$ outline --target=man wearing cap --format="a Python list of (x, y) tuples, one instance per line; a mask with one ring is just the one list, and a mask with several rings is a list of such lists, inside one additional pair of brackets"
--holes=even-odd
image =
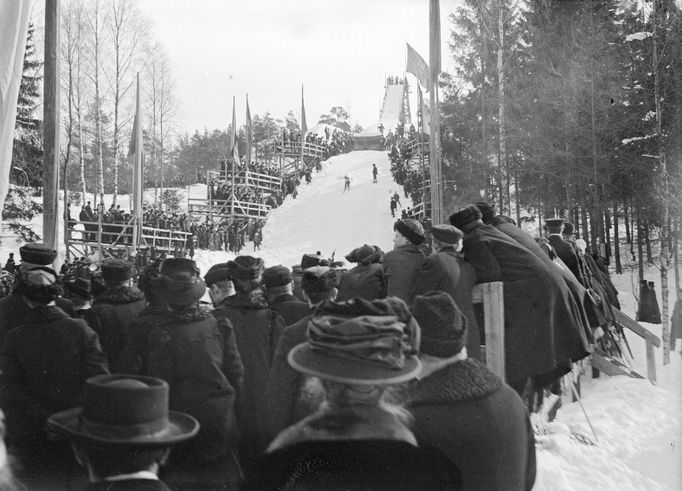
[(552, 246), (559, 257), (566, 265), (580, 283), (585, 287), (585, 281), (583, 277), (575, 250), (573, 244), (565, 240), (561, 234), (563, 226), (564, 220), (560, 218), (550, 218), (545, 220), (545, 228), (547, 237), (551, 246)]
[(128, 375), (104, 375), (87, 379), (83, 406), (68, 409), (54, 414), (48, 419), (48, 428), (69, 440), (77, 460), (87, 471), (90, 483), (85, 489), (93, 491), (113, 491), (132, 490), (169, 491), (168, 487), (158, 476), (160, 469), (167, 461), (172, 446), (185, 442), (195, 436), (199, 429), (199, 422), (189, 414), (168, 410), (169, 385), (159, 378)]
[(296, 322), (310, 313), (310, 305), (306, 302), (300, 300), (293, 295), (293, 279), (289, 269), (281, 265), (277, 265), (265, 269), (262, 279), (262, 283), (266, 294), (268, 303), (271, 308), (281, 314), (287, 326)]
[(122, 259), (105, 258), (101, 264), (101, 271), (105, 289), (93, 299), (92, 309), (84, 316), (92, 328), (99, 334), (103, 349), (108, 358), (111, 369), (115, 372), (119, 371), (119, 358), (126, 344), (125, 339), (125, 327), (141, 313), (145, 306), (144, 296), (139, 289), (131, 285), (131, 278), (133, 273), (132, 264)]
[(414, 296), (414, 283), (418, 269), (422, 264), (424, 257), (423, 250), (419, 247), (423, 242), (425, 237), (423, 227), (418, 220), (407, 218), (397, 220), (394, 225), (394, 250), (386, 253), (383, 263), (383, 271), (387, 286), (387, 296), (397, 296), (409, 304)]
[(476, 283), (476, 272), (460, 252), (463, 233), (453, 225), (434, 225), (431, 230), (433, 249), (435, 253), (426, 257), (418, 272), (415, 289), (416, 294), (423, 294), (430, 291), (442, 291), (449, 294), (466, 317), (468, 326), (467, 347), (469, 357), (480, 360), (480, 345), (485, 344), (481, 337), (472, 301), (472, 290)]
[(278, 340), (285, 326), (281, 315), (269, 307), (265, 296), (260, 288), (264, 266), (263, 259), (250, 256), (238, 256), (235, 260), (227, 262), (228, 273), (235, 286), (236, 294), (226, 298), (219, 308), (214, 311), (215, 317), (226, 317), (234, 327), (238, 347), (244, 367), (244, 378), (243, 389), (237, 402), (237, 417), (240, 433), (240, 455), (243, 464), (248, 466), (255, 457), (262, 452), (268, 442), (267, 435), (268, 404), (265, 393), (268, 377)]
[(287, 357), (290, 349), (306, 340), (308, 324), (317, 305), (321, 305), (326, 301), (333, 301), (337, 295), (337, 277), (334, 270), (325, 266), (316, 266), (304, 270), (302, 281), (303, 291), (308, 301), (308, 314), (297, 322), (286, 327), (279, 339), (270, 371), (267, 386), (266, 397), (269, 407), (269, 424), (270, 438), (274, 438), (280, 431), (313, 412), (315, 408), (303, 401), (300, 396), (304, 380), (303, 376), (288, 364)]
[(446, 292), (434, 291), (415, 297), (411, 310), (421, 329), (420, 359), (423, 367), (416, 383), (408, 387), (405, 394), (408, 408), (413, 416), (415, 434), (421, 448), (442, 452), (461, 470), (463, 489), (471, 489), (527, 491), (531, 489), (535, 481), (536, 463), (534, 433), (522, 400), (512, 389), (481, 363), (468, 357), (466, 348), (467, 320), (450, 296)]
[(345, 256), (346, 260), (357, 265), (353, 268), (344, 272), (339, 284), (339, 292), (337, 298), (338, 301), (344, 301), (354, 297), (359, 297), (368, 300), (372, 300), (386, 297), (386, 282), (383, 273), (382, 263), (384, 256), (383, 251), (376, 246), (366, 244), (355, 249)]
[(69, 469), (68, 448), (58, 442), (49, 441), (44, 431), (45, 420), (52, 413), (76, 406), (80, 400), (86, 379), (92, 376), (109, 373), (105, 357), (102, 352), (97, 335), (84, 320), (71, 318), (56, 305), (55, 301), (62, 291), (56, 272), (47, 266), (37, 266), (25, 272), (15, 289), (15, 294), (23, 295), (29, 312), (23, 318), (21, 324), (7, 333), (0, 357), (0, 404), (7, 417), (7, 441), (11, 452), (19, 459), (27, 477), (46, 477), (55, 476), (68, 477)]
[[(6, 333), (21, 323), (23, 319), (31, 310), (27, 305), (22, 296), (23, 295), (13, 293), (1, 299), (0, 300), (0, 346), (2, 346), (2, 342)], [(20, 256), (22, 261), (19, 267), (19, 282), (26, 272), (34, 268), (45, 266), (51, 267), (57, 256), (57, 251), (46, 245), (41, 243), (28, 243), (20, 248)], [(72, 302), (66, 299), (60, 297), (55, 300), (58, 307), (71, 316), (75, 315)]]

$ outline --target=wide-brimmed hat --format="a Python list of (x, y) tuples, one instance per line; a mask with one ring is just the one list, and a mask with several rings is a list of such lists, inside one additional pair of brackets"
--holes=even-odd
[(53, 430), (67, 437), (71, 440), (94, 444), (145, 447), (169, 446), (186, 440), (194, 436), (199, 430), (199, 423), (191, 416), (184, 413), (168, 410), (169, 386), (165, 381), (152, 377), (119, 374), (95, 376), (85, 382), (84, 406), (73, 408), (53, 414), (48, 420), (48, 426)]
[(183, 258), (170, 258), (165, 260), (161, 263), (159, 275), (155, 280), (157, 293), (162, 300), (171, 305), (178, 305), (182, 306), (191, 305), (201, 299), (205, 292), (206, 288), (205, 282), (200, 276), (200, 271), (195, 262), (189, 259)]
[(564, 223), (564, 219), (559, 217), (545, 218), (545, 224), (548, 230), (557, 233), (561, 232)]
[(415, 378), (421, 369), (421, 364), (416, 355), (419, 347), (419, 326), (402, 300), (393, 297), (372, 302), (357, 297), (345, 302), (324, 301), (320, 304), (308, 324), (308, 341), (298, 345), (289, 352), (288, 361), (293, 368), (305, 374), (343, 383), (362, 385), (384, 385), (400, 383)]

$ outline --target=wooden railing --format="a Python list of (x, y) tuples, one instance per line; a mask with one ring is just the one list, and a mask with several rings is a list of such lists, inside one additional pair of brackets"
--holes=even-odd
[(234, 210), (232, 200), (211, 200), (194, 198), (190, 198), (188, 208), (190, 215), (200, 215), (204, 216), (213, 215), (224, 217), (228, 217), (232, 216), (250, 218), (266, 218), (271, 208), (270, 206), (262, 203), (258, 203), (236, 200), (234, 200)]
[(619, 310), (614, 307), (615, 320), (622, 326), (628, 329), (644, 339), (646, 348), (647, 376), (651, 383), (656, 383), (656, 372), (655, 347), (661, 347), (661, 342), (660, 338), (652, 333), (640, 324)]
[[(276, 151), (289, 156), (301, 156), (301, 142), (290, 142), (284, 141), (283, 145), (281, 141), (276, 143)], [(310, 156), (323, 158), (327, 153), (327, 147), (312, 143), (304, 142), (303, 145), (303, 154), (306, 156)]]
[[(281, 188), (282, 180), (280, 177), (258, 173), (247, 170), (238, 170), (234, 176), (234, 181), (235, 185), (253, 187), (269, 191), (277, 191)], [(232, 170), (228, 169), (223, 172), (213, 171), (209, 171), (209, 179), (222, 179), (228, 184), (232, 183)]]
[(504, 315), (503, 282), (492, 282), (475, 285), (473, 291), (472, 304), (482, 304), (484, 320), (485, 344), (482, 348), (486, 365), (490, 370), (505, 381), (504, 323)]
[[(102, 223), (101, 229), (98, 222), (74, 221), (75, 225), (82, 223), (84, 230), (68, 228), (66, 232), (66, 242), (73, 244), (85, 244), (96, 247), (101, 243), (105, 247), (133, 247), (133, 222), (123, 224), (117, 223)], [(183, 231), (156, 228), (143, 225), (141, 235), (139, 239), (139, 246), (153, 247), (160, 250), (166, 249), (171, 253), (176, 247), (183, 248), (187, 245), (187, 240), (193, 234)]]

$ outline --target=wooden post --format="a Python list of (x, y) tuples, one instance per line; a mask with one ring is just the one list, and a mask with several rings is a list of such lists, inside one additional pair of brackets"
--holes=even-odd
[(45, 0), (45, 7), (44, 74), (43, 151), (43, 243), (57, 250), (58, 233), (57, 228), (58, 188), (59, 161), (60, 84), (59, 77), (59, 32), (60, 28), (59, 15), (59, 0)]
[(645, 341), (646, 349), (647, 371), (647, 377), (652, 384), (656, 384), (656, 368), (655, 353), (654, 346), (649, 338), (646, 338)]
[(486, 366), (494, 373), (505, 381), (504, 323), (504, 313), (503, 282), (480, 283), (474, 287), (472, 298), (474, 304), (483, 303), (485, 339), (485, 358)]
[(441, 33), (439, 0), (430, 0), (429, 7), (429, 21), (430, 43), (429, 53), (430, 83), (429, 93), (430, 101), (430, 158), (431, 214), (432, 224), (440, 224), (443, 220), (441, 155), (440, 132), (440, 121), (438, 91), (438, 78), (440, 71), (440, 51)]

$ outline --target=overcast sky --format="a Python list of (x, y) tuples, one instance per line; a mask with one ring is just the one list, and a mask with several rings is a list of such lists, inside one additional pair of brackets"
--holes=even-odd
[[(208, 128), (226, 128), (231, 121), (232, 97), (236, 96), (237, 124), (244, 124), (245, 95), (248, 91), (251, 114), (262, 114), (268, 109), (275, 118), (282, 118), (292, 109), (299, 118), (301, 85), (305, 85), (305, 101), (308, 127), (313, 126), (321, 114), (338, 105), (342, 106), (350, 113), (352, 123), (359, 122), (363, 127), (377, 122), (383, 93), (383, 80), (386, 75), (402, 75), (405, 63), (405, 42), (410, 43), (428, 63), (428, 0), (138, 0), (139, 7), (153, 20), (155, 37), (164, 47), (170, 60), (177, 85), (176, 95), (180, 103), (178, 127), (181, 131)], [(460, 0), (441, 0), (443, 69), (448, 70), (448, 53), (449, 14), (454, 11)]]

